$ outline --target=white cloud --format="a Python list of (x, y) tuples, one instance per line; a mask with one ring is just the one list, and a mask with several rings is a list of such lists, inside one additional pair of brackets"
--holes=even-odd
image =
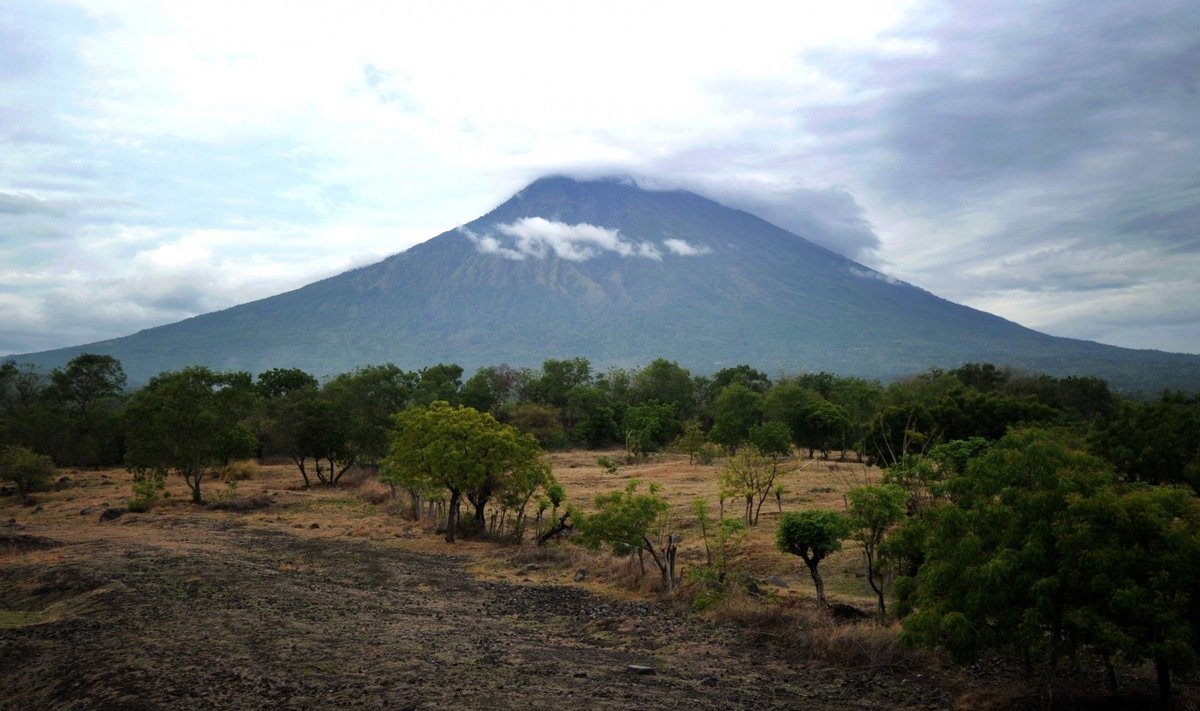
[(662, 253), (653, 245), (646, 242), (634, 242), (623, 237), (619, 230), (583, 223), (573, 225), (540, 217), (525, 217), (510, 223), (496, 225), (495, 230), (512, 240), (510, 247), (491, 234), (479, 235), (464, 226), (458, 229), (472, 241), (481, 252), (496, 254), (511, 259), (544, 258), (550, 254), (569, 261), (584, 261), (608, 252), (624, 257), (640, 257), (661, 261)]
[(682, 239), (671, 238), (671, 239), (664, 240), (664, 244), (669, 251), (680, 256), (688, 256), (705, 255), (712, 252), (711, 248), (705, 245), (695, 246)]

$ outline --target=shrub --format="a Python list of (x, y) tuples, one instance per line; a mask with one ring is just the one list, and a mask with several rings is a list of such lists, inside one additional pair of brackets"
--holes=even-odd
[(16, 484), (20, 496), (25, 500), (31, 492), (47, 489), (55, 471), (51, 458), (38, 454), (25, 446), (6, 446), (0, 453), (0, 478), (7, 479)]
[(220, 469), (219, 474), (220, 479), (224, 482), (252, 480), (257, 472), (257, 464), (252, 460), (240, 460), (231, 462), (225, 465)]

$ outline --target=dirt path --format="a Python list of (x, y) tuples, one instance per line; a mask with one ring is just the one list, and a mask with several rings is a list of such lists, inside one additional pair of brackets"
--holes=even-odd
[[(387, 544), (357, 539), (312, 539), (286, 532), (204, 520), (184, 523), (97, 524), (94, 537), (67, 531), (50, 546), (54, 531), (34, 531), (35, 538), (16, 543), (12, 532), (0, 567), (0, 709), (283, 708), (746, 708), (899, 709), (948, 707), (951, 699), (937, 687), (894, 676), (821, 668), (779, 658), (773, 649), (736, 641), (739, 636), (680, 617), (659, 604), (615, 601), (573, 587), (476, 581), (462, 559), (409, 552)], [(653, 675), (629, 671), (630, 664), (653, 668)]]

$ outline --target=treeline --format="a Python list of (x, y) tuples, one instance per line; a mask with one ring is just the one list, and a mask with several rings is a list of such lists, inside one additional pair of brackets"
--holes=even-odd
[(189, 455), (198, 462), (223, 461), (249, 456), (291, 458), (306, 483), (335, 482), (352, 466), (376, 469), (387, 452), (393, 414), (438, 401), (474, 408), (535, 437), (544, 449), (625, 447), (634, 458), (672, 446), (703, 460), (751, 441), (751, 432), (765, 423), (784, 425), (791, 444), (812, 456), (852, 457), (885, 467), (942, 442), (980, 437), (995, 441), (1017, 424), (1065, 428), (1082, 437), (1087, 447), (1134, 481), (1200, 483), (1200, 402), (1195, 395), (1168, 393), (1149, 403), (1117, 398), (1100, 378), (1019, 373), (989, 364), (967, 364), (952, 370), (937, 369), (889, 384), (826, 373), (804, 373), (774, 378), (746, 364), (722, 369), (708, 377), (661, 358), (640, 369), (596, 371), (586, 358), (548, 360), (539, 368), (484, 367), (465, 379), (462, 367), (442, 363), (411, 372), (390, 364), (368, 366), (321, 381), (298, 369), (219, 373), (200, 366), (161, 374), (139, 390), (127, 393), (121, 363), (108, 356), (85, 354), (48, 373), (9, 361), (0, 365), (0, 444), (25, 446), (66, 467), (137, 466), (166, 431), (154, 432), (154, 424), (173, 413), (193, 418), (194, 429), (222, 433), (205, 451)]

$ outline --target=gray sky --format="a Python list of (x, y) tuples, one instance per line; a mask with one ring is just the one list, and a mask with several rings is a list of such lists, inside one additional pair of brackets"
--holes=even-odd
[(809, 239), (938, 294), (1051, 333), (1125, 346), (1200, 353), (1200, 15), (1192, 1), (792, 2), (188, 2), (0, 0), (0, 354), (46, 349), (116, 336), (297, 287), (403, 249), (479, 216), (543, 173), (629, 174), (652, 186), (686, 187), (758, 214)]

